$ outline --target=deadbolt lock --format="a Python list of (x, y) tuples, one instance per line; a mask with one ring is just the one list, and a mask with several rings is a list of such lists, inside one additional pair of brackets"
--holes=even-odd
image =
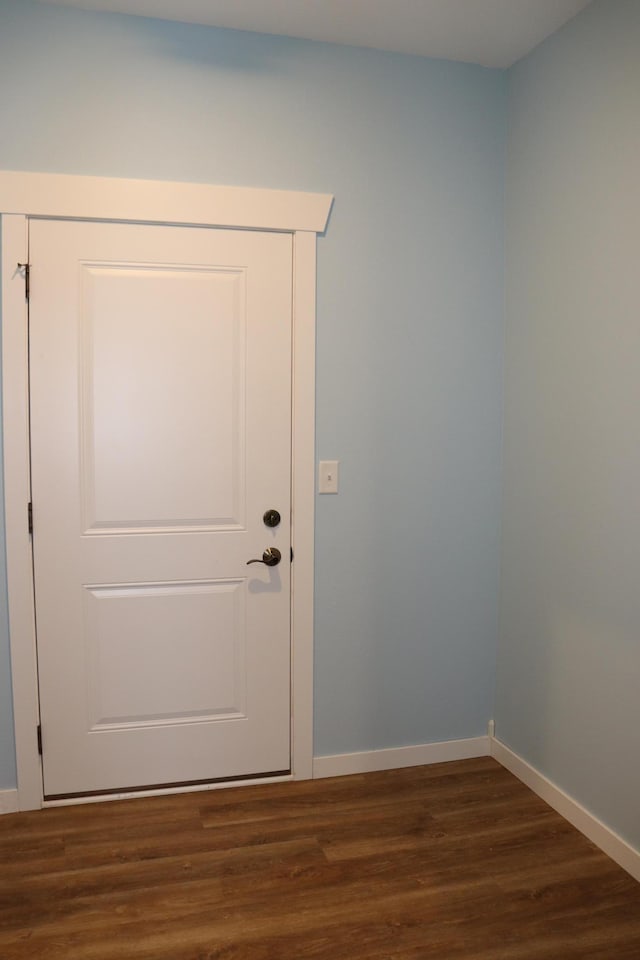
[(276, 527), (280, 524), (281, 520), (281, 515), (277, 510), (273, 509), (269, 509), (264, 513), (263, 518), (264, 524), (268, 527)]

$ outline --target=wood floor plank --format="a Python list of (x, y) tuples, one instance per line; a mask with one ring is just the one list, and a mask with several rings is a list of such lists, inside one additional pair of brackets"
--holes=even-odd
[(55, 809), (0, 817), (0, 960), (246, 960), (520, 960), (640, 960), (640, 885), (491, 758), (314, 781), (276, 784)]

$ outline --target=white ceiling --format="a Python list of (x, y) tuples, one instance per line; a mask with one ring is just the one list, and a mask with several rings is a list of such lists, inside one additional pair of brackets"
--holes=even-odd
[(522, 57), (586, 6), (592, 0), (42, 0), (90, 10), (109, 11), (317, 40), (476, 63), (489, 67), (506, 68)]

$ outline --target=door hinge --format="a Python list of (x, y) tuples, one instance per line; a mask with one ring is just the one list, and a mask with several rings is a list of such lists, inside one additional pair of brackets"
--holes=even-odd
[(38, 752), (41, 757), (43, 753), (42, 744), (42, 731), (41, 724), (38, 724), (37, 729), (37, 740)]
[(25, 299), (29, 302), (30, 294), (30, 263), (18, 263), (17, 265), (19, 269), (24, 270), (25, 286)]
[(294, 558), (294, 554), (293, 547), (290, 547), (290, 561), (293, 562)]
[(28, 502), (28, 530), (29, 534), (33, 534), (33, 511), (32, 502)]

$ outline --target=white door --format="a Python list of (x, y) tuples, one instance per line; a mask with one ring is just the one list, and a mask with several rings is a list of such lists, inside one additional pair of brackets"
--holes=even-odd
[[(283, 772), (290, 768), (290, 509), (292, 237), (286, 234), (108, 223), (34, 220), (30, 225), (30, 345), (33, 535), (38, 654), (45, 796), (52, 797)], [(247, 564), (270, 547), (282, 552), (279, 565)], [(278, 526), (266, 526), (263, 516), (271, 508), (282, 516)]]

